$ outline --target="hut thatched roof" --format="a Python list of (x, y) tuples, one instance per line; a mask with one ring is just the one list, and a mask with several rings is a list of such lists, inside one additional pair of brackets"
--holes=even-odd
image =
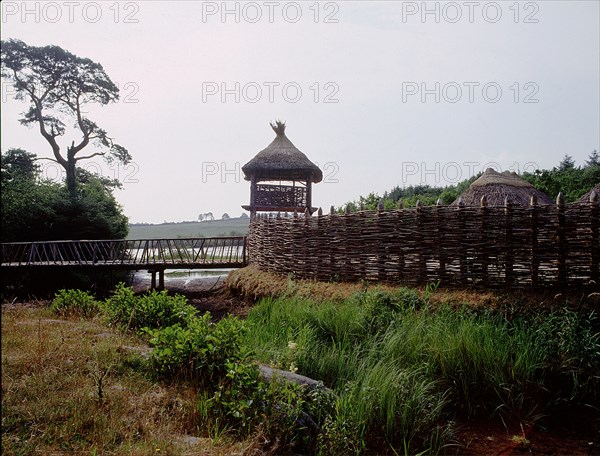
[(242, 167), (246, 180), (250, 180), (255, 177), (259, 180), (304, 180), (308, 178), (312, 183), (319, 183), (322, 179), (322, 171), (313, 163), (289, 140), (285, 134), (285, 123), (278, 121), (271, 125), (276, 134), (275, 139), (266, 148), (261, 151), (251, 160)]
[(579, 203), (590, 203), (590, 199), (592, 191), (596, 191), (595, 192), (599, 199), (600, 199), (600, 183), (598, 183), (591, 189), (579, 199), (576, 201)]
[(550, 197), (537, 189), (530, 184), (519, 177), (516, 173), (508, 171), (499, 173), (489, 167), (478, 179), (474, 181), (466, 191), (450, 205), (457, 206), (461, 198), (465, 206), (480, 206), (482, 195), (486, 196), (488, 206), (504, 206), (506, 197), (511, 205), (529, 205), (532, 195), (537, 196), (537, 204), (541, 205), (552, 204), (554, 203)]

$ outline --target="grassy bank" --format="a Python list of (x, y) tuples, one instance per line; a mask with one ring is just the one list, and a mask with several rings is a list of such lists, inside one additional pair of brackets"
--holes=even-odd
[(261, 361), (320, 380), (335, 391), (337, 398), (333, 413), (325, 424), (321, 440), (327, 455), (363, 451), (452, 452), (455, 420), (494, 419), (518, 424), (522, 427), (543, 426), (558, 418), (566, 420), (587, 415), (591, 411), (596, 423), (598, 418), (600, 379), (597, 374), (600, 367), (600, 323), (594, 311), (577, 312), (566, 307), (508, 319), (503, 312), (435, 304), (429, 289), (422, 293), (407, 288), (393, 291), (374, 291), (359, 293), (338, 302), (318, 302), (307, 297), (265, 298), (248, 315), (251, 330), (245, 342)]
[[(269, 280), (254, 270), (251, 281), (286, 287), (277, 297), (261, 298), (244, 320), (229, 316), (217, 321), (199, 313), (183, 296), (154, 292), (138, 295), (121, 284), (108, 299), (101, 301), (82, 291), (61, 291), (49, 306), (2, 306), (2, 448), (9, 454), (80, 452), (87, 454), (464, 454), (472, 450), (471, 440), (459, 439), (460, 425), (491, 421), (505, 424), (512, 447), (531, 451), (529, 436), (530, 429), (551, 429), (558, 420), (588, 427), (586, 439), (597, 439), (600, 380), (600, 323), (591, 306), (542, 306), (519, 312), (507, 311), (513, 306), (482, 305), (496, 299), (493, 295), (461, 305), (461, 298), (476, 296), (463, 292), (440, 292), (435, 286), (413, 289), (296, 282), (291, 278)], [(305, 387), (276, 378), (264, 380), (258, 362), (320, 380), (316, 386)], [(238, 273), (234, 278), (238, 286), (249, 281)]]

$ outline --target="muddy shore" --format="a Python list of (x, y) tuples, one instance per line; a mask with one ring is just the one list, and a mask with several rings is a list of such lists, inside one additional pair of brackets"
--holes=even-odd
[[(245, 316), (250, 308), (248, 304), (230, 295), (224, 286), (227, 274), (204, 277), (185, 277), (167, 278), (165, 281), (165, 288), (169, 293), (185, 295), (189, 302), (202, 312), (210, 311), (213, 317), (217, 320), (223, 317), (228, 313), (238, 316)], [(142, 293), (149, 290), (151, 285), (150, 274), (146, 275), (134, 275), (131, 285), (136, 293)]]

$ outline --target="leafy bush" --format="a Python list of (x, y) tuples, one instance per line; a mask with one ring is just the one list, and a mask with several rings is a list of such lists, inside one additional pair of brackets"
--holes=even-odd
[(124, 329), (140, 330), (145, 327), (152, 328), (166, 327), (177, 324), (186, 325), (197, 313), (196, 308), (187, 304), (187, 299), (181, 295), (170, 296), (166, 291), (157, 292), (153, 290), (141, 296), (136, 296), (132, 289), (121, 283), (117, 287), (114, 295), (105, 301), (103, 306), (110, 322), (118, 325)]
[[(263, 401), (263, 385), (259, 378), (259, 374), (257, 366), (248, 362), (240, 361), (226, 361), (222, 367), (226, 368), (223, 376), (212, 385), (206, 385), (199, 397), (199, 410), (202, 419), (208, 422), (211, 420), (226, 423), (239, 434), (248, 434), (257, 423), (260, 416), (260, 405)], [(216, 368), (213, 372), (220, 370)]]
[(96, 315), (100, 309), (99, 304), (92, 295), (87, 292), (80, 290), (67, 290), (63, 289), (56, 293), (50, 307), (53, 313), (65, 318), (69, 317), (90, 318)]
[(276, 378), (267, 383), (261, 380), (258, 368), (250, 359), (251, 353), (243, 343), (248, 330), (247, 323), (231, 315), (215, 323), (211, 322), (209, 313), (202, 316), (189, 319), (185, 327), (179, 324), (163, 328), (143, 330), (150, 336), (150, 343), (154, 348), (150, 360), (152, 371), (162, 378), (187, 380), (199, 386), (198, 403), (198, 413), (203, 425), (210, 427), (212, 423), (218, 423), (241, 435), (247, 435), (258, 427), (273, 451), (293, 448), (314, 451), (317, 431), (332, 407), (333, 400), (330, 392), (325, 392), (323, 388), (308, 390), (302, 386), (281, 381)]
[(216, 384), (225, 377), (229, 369), (227, 363), (246, 361), (250, 353), (241, 345), (241, 339), (245, 329), (245, 323), (235, 317), (229, 316), (216, 323), (211, 323), (211, 314), (207, 313), (200, 317), (188, 318), (185, 327), (178, 323), (174, 325), (157, 329), (147, 328), (143, 330), (150, 336), (150, 343), (154, 348), (151, 359), (152, 368), (159, 376), (173, 378), (184, 378), (208, 386)]
[(225, 423), (239, 434), (246, 435), (255, 430), (264, 440), (261, 449), (268, 454), (314, 454), (317, 450), (318, 436), (326, 420), (331, 417), (336, 398), (333, 393), (322, 385), (309, 387), (284, 380), (276, 376), (266, 383), (259, 378), (256, 366), (246, 362), (227, 363), (229, 369), (226, 376), (211, 395), (205, 391), (199, 395), (199, 414), (208, 424), (211, 420)]

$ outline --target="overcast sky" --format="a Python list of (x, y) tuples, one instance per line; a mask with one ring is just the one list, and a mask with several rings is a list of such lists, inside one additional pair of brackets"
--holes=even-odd
[[(121, 101), (92, 111), (90, 116), (133, 155), (132, 165), (111, 168), (100, 160), (83, 166), (123, 180), (125, 189), (115, 192), (131, 222), (195, 221), (199, 213), (212, 212), (218, 218), (225, 212), (236, 218), (249, 199), (249, 183), (244, 181), (240, 168), (275, 138), (268, 122), (284, 119), (289, 139), (324, 171), (324, 181), (314, 186), (314, 204), (325, 209), (373, 191), (381, 193), (394, 187), (422, 183), (439, 186), (456, 183), (487, 167), (519, 171), (555, 167), (566, 153), (572, 155), (579, 165), (600, 145), (599, 1), (413, 2), (406, 1), (264, 2), (137, 1), (133, 2), (2, 2), (2, 39), (15, 38), (36, 46), (53, 44), (102, 64), (110, 78), (121, 87)], [(40, 156), (51, 156), (50, 148), (36, 130), (21, 126), (16, 119), (27, 105), (12, 99), (10, 85), (2, 81), (2, 150), (19, 146)], [(57, 176), (59, 170), (52, 162), (43, 162), (47, 177)], [(63, 146), (77, 138), (72, 135), (64, 138)]]

